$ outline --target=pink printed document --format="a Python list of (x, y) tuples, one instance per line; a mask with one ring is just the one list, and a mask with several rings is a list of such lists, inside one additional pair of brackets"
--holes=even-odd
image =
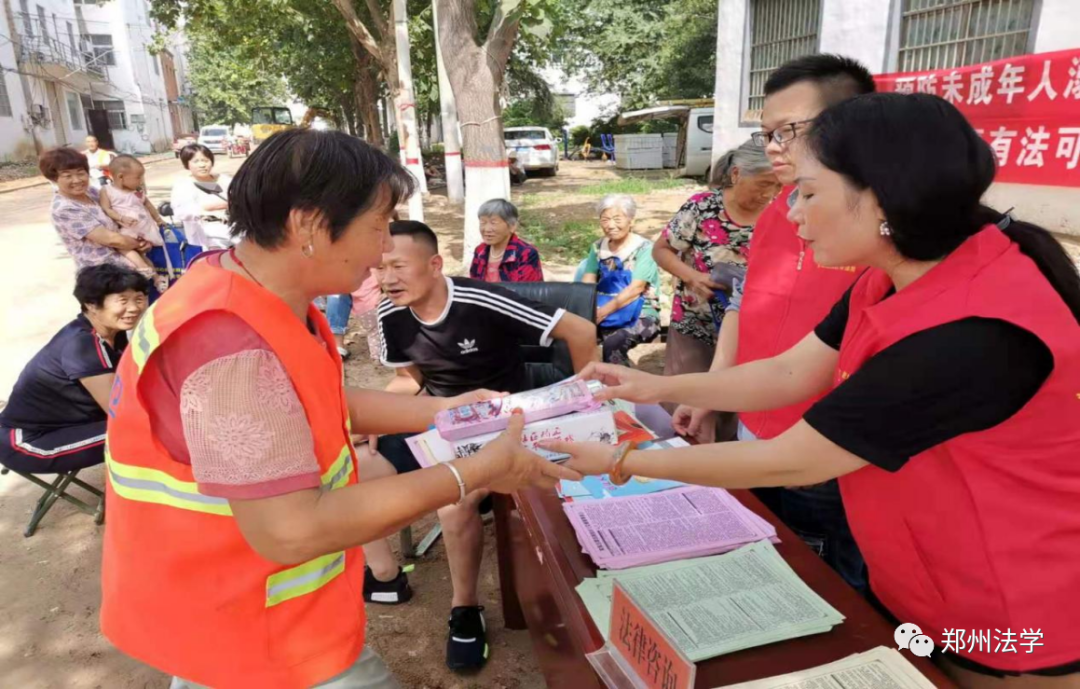
[(563, 507), (583, 548), (600, 569), (621, 569), (724, 553), (760, 540), (779, 541), (774, 527), (743, 505), (727, 491), (717, 488), (689, 486), (641, 496), (619, 497), (563, 503)]

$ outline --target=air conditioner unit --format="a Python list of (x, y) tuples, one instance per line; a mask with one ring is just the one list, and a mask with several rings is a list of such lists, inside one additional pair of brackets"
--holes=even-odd
[(129, 115), (129, 122), (135, 125), (140, 125), (145, 124), (145, 115), (141, 114), (133, 113)]

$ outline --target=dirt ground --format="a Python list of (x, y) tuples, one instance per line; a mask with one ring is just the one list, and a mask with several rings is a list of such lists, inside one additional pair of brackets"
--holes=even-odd
[[(164, 689), (169, 678), (114, 650), (98, 631), (101, 528), (65, 502), (55, 506), (32, 539), (21, 535), (40, 490), (11, 473), (0, 478), (10, 489), (0, 493), (0, 668), (0, 687), (84, 689)], [(480, 580), (488, 625), (492, 659), (481, 673), (471, 676), (455, 675), (443, 665), (450, 595), (449, 573), (441, 540), (419, 561), (410, 577), (416, 594), (411, 602), (400, 607), (370, 606), (368, 610), (368, 638), (406, 688), (459, 689), (474, 687), (534, 689), (544, 686), (527, 631), (506, 631), (501, 618), (492, 526), (486, 525), (485, 558)], [(514, 190), (514, 200), (557, 233), (564, 223), (595, 222), (597, 195), (585, 193), (595, 185), (615, 183), (624, 175), (601, 163), (564, 163), (554, 179), (533, 178)], [(637, 230), (653, 238), (688, 195), (700, 187), (689, 181), (634, 195), (639, 205)], [(460, 274), (462, 213), (436, 191), (427, 205), (427, 220), (442, 237), (450, 274)], [(389, 379), (388, 371), (370, 359), (365, 337), (354, 332), (349, 347), (353, 355), (347, 365), (347, 384), (380, 387)], [(638, 347), (633, 356), (644, 369), (661, 369), (663, 344)], [(569, 279), (577, 262), (544, 260), (549, 279)], [(103, 486), (104, 473), (99, 466), (80, 475), (92, 485)], [(417, 541), (429, 529), (434, 519), (426, 518), (413, 527)], [(636, 175), (663, 180), (665, 174)]]

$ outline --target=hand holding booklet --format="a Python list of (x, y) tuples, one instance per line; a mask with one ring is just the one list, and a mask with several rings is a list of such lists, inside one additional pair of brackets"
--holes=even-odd
[(551, 386), (447, 410), (436, 415), (434, 428), (424, 433), (408, 438), (406, 442), (419, 464), (426, 467), (475, 454), (504, 431), (514, 408), (524, 410), (526, 424), (521, 440), (525, 447), (552, 461), (565, 460), (568, 456), (538, 448), (539, 443), (556, 440), (575, 442), (599, 442), (615, 444), (618, 435), (613, 413), (609, 406), (596, 401), (593, 395), (602, 385), (572, 378)]

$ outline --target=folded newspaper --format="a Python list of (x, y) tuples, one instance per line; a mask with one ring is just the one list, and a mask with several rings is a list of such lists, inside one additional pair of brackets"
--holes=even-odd
[[(843, 621), (844, 617), (801, 580), (769, 542), (758, 542), (723, 555), (608, 572), (598, 572), (597, 578), (585, 578), (576, 590), (603, 636), (608, 638), (614, 582), (618, 581), (644, 611), (655, 621), (682, 652), (694, 662), (757, 646), (828, 631)], [(611, 503), (611, 498), (596, 503)]]
[(896, 649), (879, 646), (869, 651), (855, 654), (834, 662), (797, 672), (731, 685), (725, 685), (726, 689), (849, 689), (856, 688), (879, 689), (932, 689), (935, 685), (930, 681)]

